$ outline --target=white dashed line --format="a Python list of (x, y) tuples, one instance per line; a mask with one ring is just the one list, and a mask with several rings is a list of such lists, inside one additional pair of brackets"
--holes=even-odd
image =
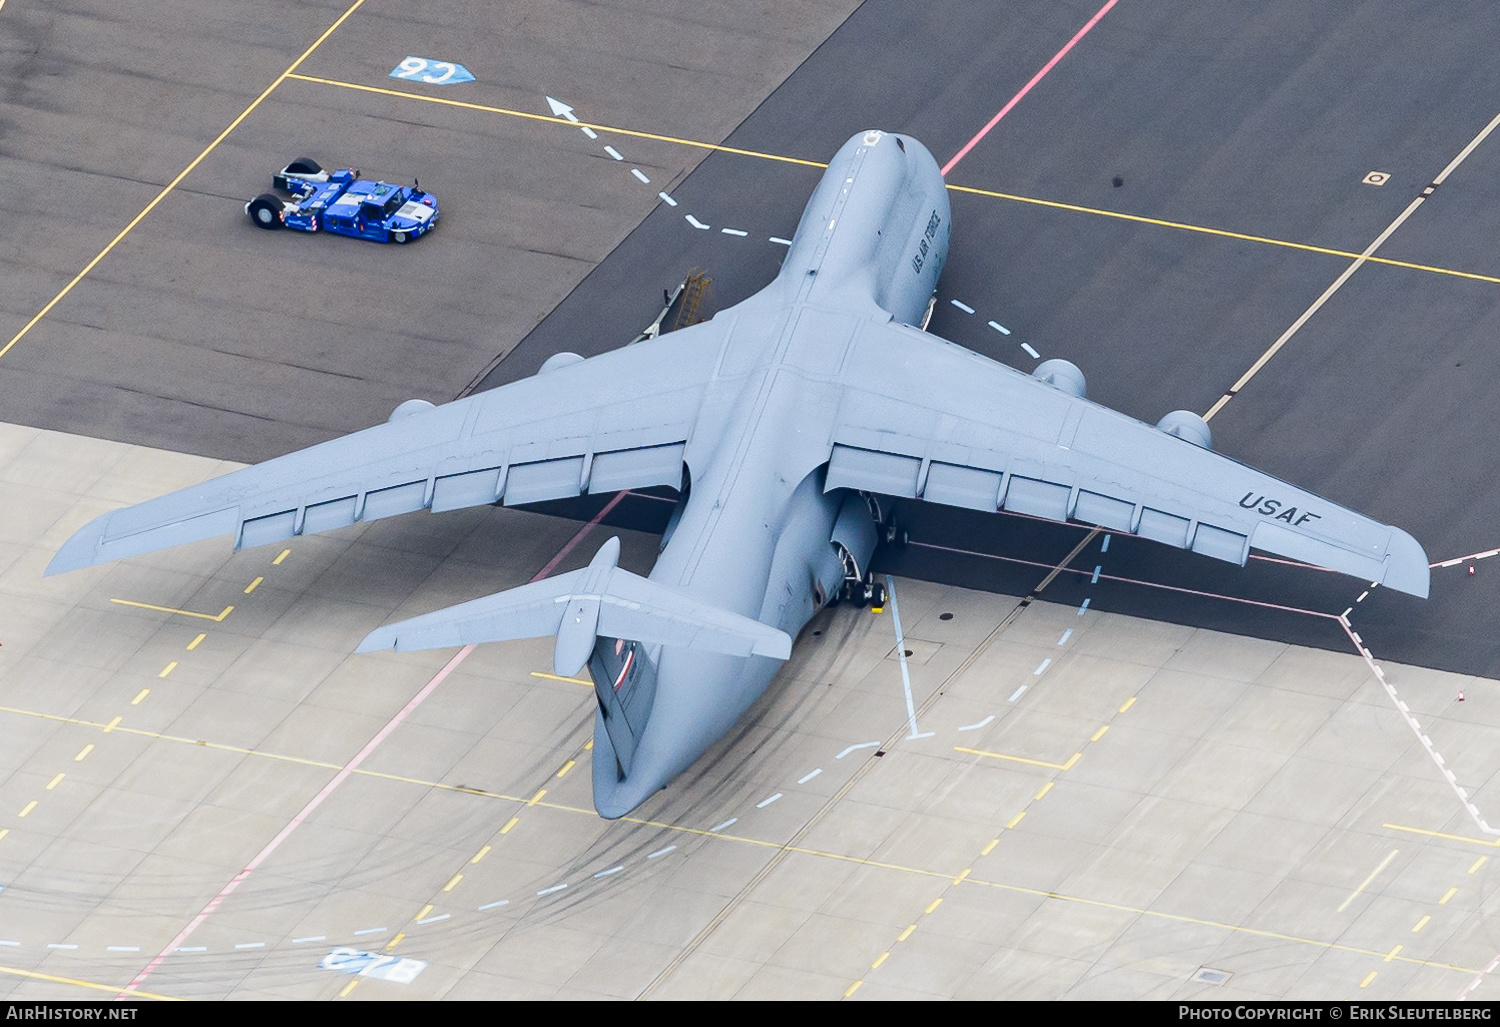
[(1044, 659), (1037, 667), (1034, 671), (1034, 676), (1039, 676), (1045, 672), (1053, 660), (1049, 657)]
[(1023, 684), (1009, 697), (1008, 702), (1014, 703), (1024, 694), (1029, 685)]
[(1040, 354), (1028, 343), (1022, 343), (1022, 349), (1034, 359), (1040, 359)]
[(1065, 645), (1073, 632), (1073, 628), (1067, 628), (1056, 644), (1060, 646)]
[(978, 730), (986, 726), (994, 720), (995, 716), (991, 714), (981, 721), (973, 724), (958, 727), (957, 730), (964, 731)]
[(1090, 583), (1093, 584), (1097, 584), (1102, 570), (1102, 565), (1096, 565), (1092, 575)]
[(658, 193), (658, 195), (661, 200), (670, 206), (674, 207), (678, 205), (677, 201), (674, 198), (664, 191)]
[(598, 138), (597, 133), (585, 126), (579, 126), (581, 131), (591, 140), (595, 140)]
[(642, 184), (650, 184), (650, 179), (638, 168), (632, 168), (632, 175), (638, 179)]
[(790, 240), (779, 237), (769, 237), (769, 242), (777, 245), (788, 246), (792, 244)]
[(783, 797), (783, 793), (778, 792), (760, 802), (756, 806), (757, 809), (762, 809), (768, 806)]
[(711, 228), (710, 224), (702, 223), (691, 214), (686, 214), (685, 219), (695, 228), (701, 230), (707, 230)]
[(625, 867), (621, 866), (616, 866), (594, 874), (593, 877), (597, 879), (607, 877), (623, 871)]
[(1101, 547), (1101, 553), (1107, 553), (1112, 536), (1113, 535), (1106, 533), (1103, 539)]
[(419, 925), (424, 925), (442, 921), (450, 918), (452, 914), (444, 913), (428, 917), (415, 922)]
[(536, 892), (537, 897), (543, 896), (557, 892), (566, 889), (569, 885), (566, 883), (562, 883)]
[[(353, 932), (354, 936), (360, 936), (378, 933), (384, 933), (390, 929), (386, 927), (382, 926), (357, 930)], [(323, 940), (324, 936), (320, 936), (316, 939), (310, 940)]]
[(850, 745), (840, 752), (835, 758), (841, 759), (853, 752), (862, 749), (876, 747), (880, 744), (877, 740), (872, 742), (861, 743)]
[(293, 944), (300, 944), (305, 943), (326, 941), (327, 935), (321, 935), (317, 936), (310, 936), (291, 939)]
[(728, 228), (722, 228), (721, 231), (723, 234), (740, 237), (744, 237), (748, 236), (748, 231)]
[(995, 321), (992, 320), (988, 322), (988, 326), (997, 331), (1003, 335), (1011, 335), (1010, 330)]
[(1089, 607), (1091, 600), (1090, 598), (1086, 598), (1082, 603), (1077, 614), (1082, 616)]
[(615, 161), (623, 161), (623, 156), (612, 146), (606, 144), (605, 150)]
[(738, 819), (737, 817), (732, 817), (727, 820), (717, 825), (710, 829), (710, 833), (718, 833), (737, 823)]
[(949, 300), (952, 305), (966, 313), (973, 315), (976, 309), (956, 299)]
[(48, 943), (47, 947), (52, 949), (75, 950), (79, 947), (77, 944), (67, 943)]
[(136, 946), (107, 946), (107, 951), (114, 952), (137, 952), (141, 951), (140, 947)]
[(670, 845), (648, 855), (647, 859), (654, 859), (667, 854), (673, 851), (677, 848), (675, 845)]
[(800, 785), (804, 784), (821, 774), (821, 768), (817, 768), (805, 775), (796, 782)]
[(510, 900), (506, 899), (496, 901), (476, 907), (478, 911), (483, 911), (504, 906), (509, 904)]
[(236, 950), (264, 948), (266, 943), (264, 942), (253, 942), (251, 943), (239, 943), (234, 946)]

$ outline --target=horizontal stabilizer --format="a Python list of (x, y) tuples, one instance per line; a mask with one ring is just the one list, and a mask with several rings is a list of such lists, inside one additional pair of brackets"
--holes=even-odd
[(599, 635), (659, 645), (745, 657), (755, 655), (784, 660), (790, 657), (791, 639), (786, 633), (747, 617), (694, 600), (668, 587), (617, 567), (620, 541), (616, 536), (602, 546), (588, 567), (379, 628), (368, 635), (356, 650), (361, 653), (393, 648), (400, 652), (557, 635), (553, 670), (569, 677), (581, 671)]

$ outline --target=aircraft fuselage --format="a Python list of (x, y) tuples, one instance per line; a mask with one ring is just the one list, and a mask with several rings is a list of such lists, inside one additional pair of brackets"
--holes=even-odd
[[(807, 205), (779, 275), (766, 289), (714, 318), (730, 322), (716, 371), (685, 455), (692, 485), (650, 578), (689, 596), (777, 627), (795, 638), (824, 598), (836, 594), (844, 573), (830, 538), (845, 493), (824, 491), (823, 472), (830, 446), (826, 418), (803, 416), (840, 403), (839, 371), (844, 354), (861, 321), (920, 323), (947, 255), (950, 209), (939, 167), (925, 147), (909, 137), (869, 131), (853, 137), (837, 152)], [(670, 648), (638, 653), (634, 674), (654, 677), (654, 691), (633, 732), (634, 751), (618, 759), (602, 710), (595, 715), (594, 782), (596, 808), (605, 818), (625, 815), (697, 760), (764, 692), (782, 663), (766, 657), (738, 658)], [(615, 688), (626, 668), (596, 660), (590, 665), (599, 691)]]

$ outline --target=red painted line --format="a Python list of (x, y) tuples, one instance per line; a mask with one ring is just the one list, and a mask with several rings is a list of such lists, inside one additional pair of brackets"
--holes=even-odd
[[(1238, 597), (1175, 586), (1139, 579), (1135, 579), (1100, 573), (1100, 580), (1129, 584), (1222, 600), (1319, 618), (1340, 620), (1338, 615)], [(1052, 570), (1052, 565), (1039, 562), (929, 543), (910, 541), (908, 545), (965, 555), (982, 557), (999, 561)], [(1061, 572), (1079, 575), (1093, 575), (1091, 570), (1064, 567)]]
[[(464, 647), (337, 773), (183, 929), (116, 997), (125, 998), (133, 992), (243, 883), (374, 751), (467, 657), (476, 648), (472, 644)], [(547, 576), (603, 519), (627, 495), (622, 490), (597, 515), (581, 528), (530, 581), (535, 582)]]
[(1029, 91), (1057, 65), (1060, 61), (1116, 4), (1119, 0), (1108, 0), (1104, 5), (999, 111), (978, 133), (943, 166), (940, 173), (945, 177), (995, 126), (1005, 116), (1012, 110)]

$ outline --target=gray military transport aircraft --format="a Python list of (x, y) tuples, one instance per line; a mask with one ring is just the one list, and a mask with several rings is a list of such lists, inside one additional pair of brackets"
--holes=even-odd
[(619, 538), (606, 540), (587, 567), (374, 630), (357, 651), (425, 649), (556, 634), (554, 670), (569, 677), (589, 666), (597, 698), (593, 775), (595, 807), (607, 819), (627, 814), (697, 760), (764, 692), (815, 610), (840, 598), (880, 599), (867, 565), (878, 541), (878, 496), (1095, 524), (1243, 565), (1252, 548), (1343, 572), (1424, 598), (1429, 588), (1428, 558), (1414, 538), (1213, 452), (1208, 424), (1194, 413), (1176, 410), (1154, 427), (1090, 402), (1076, 366), (1048, 359), (1029, 376), (922, 331), (950, 243), (950, 208), (943, 178), (929, 150), (910, 136), (869, 130), (841, 147), (810, 198), (779, 275), (764, 290), (704, 323), (587, 359), (559, 352), (534, 377), (438, 407), (414, 399), (398, 406), (387, 423), (99, 517), (68, 540), (48, 567), (48, 575), (228, 533), (244, 548), (413, 511), (516, 504), (663, 485), (681, 490), (649, 579), (618, 568)]

